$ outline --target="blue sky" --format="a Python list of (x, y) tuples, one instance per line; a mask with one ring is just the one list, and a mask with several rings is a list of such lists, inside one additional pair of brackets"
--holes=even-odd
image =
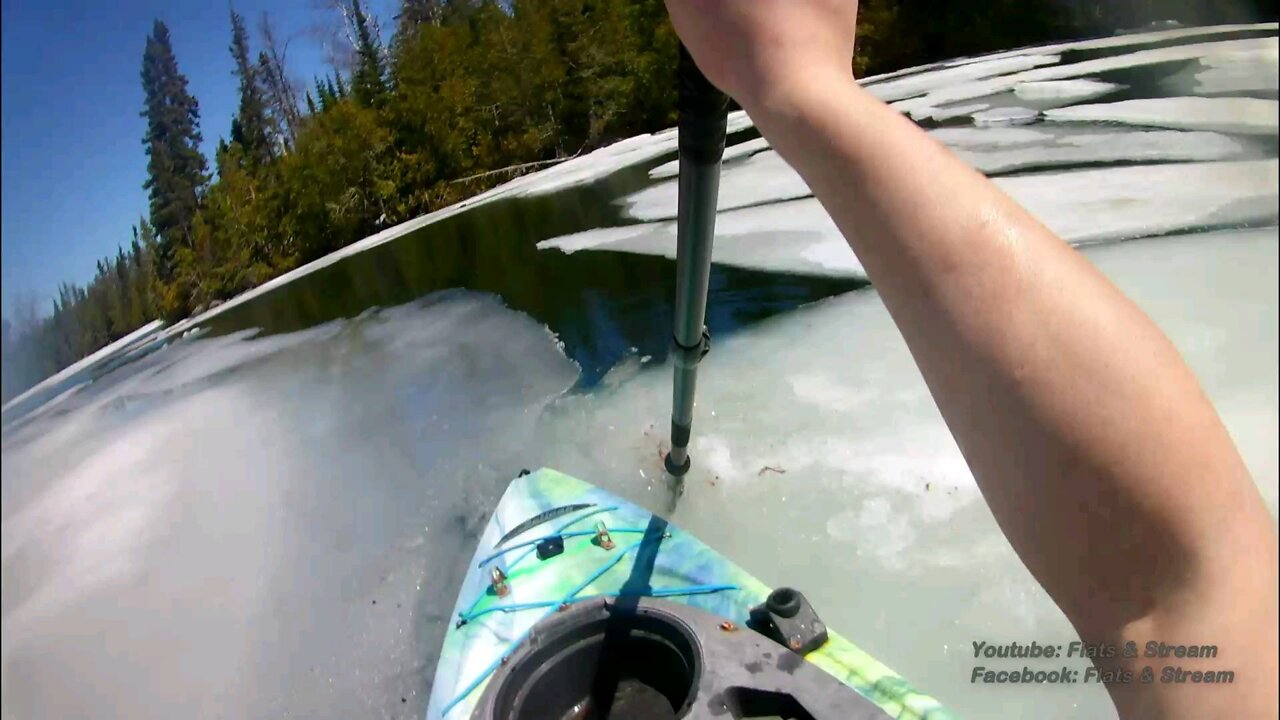
[[(237, 81), (231, 73), (229, 5), (225, 0), (119, 0), (3, 0), (0, 79), (2, 179), (2, 303), (6, 316), (19, 293), (37, 296), (45, 313), (59, 281), (87, 282), (94, 273), (96, 260), (131, 240), (130, 227), (147, 211), (146, 162), (142, 141), (146, 122), (138, 115), (144, 103), (139, 74), (144, 44), (156, 17), (168, 24), (177, 59), (199, 103), (205, 152), (210, 157), (219, 137), (227, 135), (237, 101)], [(326, 71), (323, 48), (310, 29), (337, 14), (323, 9), (330, 0), (234, 0), (235, 9), (246, 17), (258, 50), (257, 28), (262, 11), (270, 12), (278, 41), (289, 38), (287, 61), (294, 78), (308, 84), (312, 76)], [(389, 34), (396, 0), (376, 0), (370, 4)]]

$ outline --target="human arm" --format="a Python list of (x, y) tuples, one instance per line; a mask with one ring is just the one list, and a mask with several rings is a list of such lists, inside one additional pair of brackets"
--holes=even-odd
[[(1148, 318), (1084, 258), (988, 181), (911, 123), (855, 84), (850, 67), (857, 5), (843, 0), (667, 0), (677, 30), (708, 77), (742, 104), (774, 148), (802, 175), (853, 247), (905, 339), (993, 514), (1020, 557), (1087, 642), (1121, 645), (1128, 640), (1218, 645), (1217, 659), (1179, 662), (1189, 669), (1234, 669), (1237, 682), (1230, 688), (1138, 683), (1108, 687), (1123, 717), (1276, 717), (1277, 545), (1275, 525), (1215, 410), (1172, 344)], [(1150, 661), (1117, 660), (1135, 668)]]

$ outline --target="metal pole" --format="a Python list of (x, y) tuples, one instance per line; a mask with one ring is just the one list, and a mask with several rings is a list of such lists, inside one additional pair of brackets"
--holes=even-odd
[(664, 461), (667, 472), (677, 478), (686, 474), (691, 464), (687, 449), (690, 439), (698, 363), (710, 348), (705, 319), (721, 162), (725, 143), (728, 98), (708, 82), (681, 45), (679, 72), (679, 162), (677, 240), (677, 275), (673, 340), (675, 363), (670, 451)]

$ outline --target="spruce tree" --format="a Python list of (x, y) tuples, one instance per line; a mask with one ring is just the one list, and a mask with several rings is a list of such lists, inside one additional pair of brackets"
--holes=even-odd
[(258, 70), (250, 60), (249, 41), (243, 18), (233, 9), (230, 13), (232, 29), (232, 43), (230, 48), (235, 64), (234, 74), (239, 80), (239, 104), (237, 115), (233, 118), (231, 140), (241, 145), (249, 162), (257, 166), (263, 166), (274, 157), (274, 143), (264, 92)]
[(179, 245), (188, 243), (190, 230), (208, 179), (206, 159), (200, 151), (199, 110), (197, 101), (188, 91), (186, 77), (179, 71), (167, 27), (157, 19), (145, 46), (141, 74), (145, 98), (145, 108), (141, 115), (147, 119), (147, 129), (143, 140), (148, 158), (148, 178), (144, 185), (149, 194), (149, 212), (152, 226), (159, 240), (158, 273), (166, 280), (171, 276), (174, 249)]
[(369, 27), (369, 23), (359, 0), (352, 0), (351, 8), (357, 35), (357, 54), (356, 65), (352, 74), (352, 90), (356, 101), (365, 106), (372, 106), (380, 102), (387, 91), (385, 78), (386, 74), (380, 40), (374, 36)]

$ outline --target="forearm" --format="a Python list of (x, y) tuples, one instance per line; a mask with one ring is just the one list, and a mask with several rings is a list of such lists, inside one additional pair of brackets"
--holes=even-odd
[[(1113, 641), (1181, 622), (1172, 608), (1192, 597), (1211, 605), (1216, 587), (1245, 581), (1236, 575), (1242, 557), (1252, 558), (1275, 585), (1275, 527), (1219, 418), (1177, 352), (1154, 324), (1088, 262), (1003, 193), (904, 118), (847, 80), (827, 79), (810, 92), (791, 90), (747, 108), (773, 146), (801, 173), (852, 245), (901, 331), (999, 524), (1023, 560), (1087, 639)], [(1258, 607), (1248, 610), (1257, 630), (1275, 639), (1275, 596), (1252, 589)]]

